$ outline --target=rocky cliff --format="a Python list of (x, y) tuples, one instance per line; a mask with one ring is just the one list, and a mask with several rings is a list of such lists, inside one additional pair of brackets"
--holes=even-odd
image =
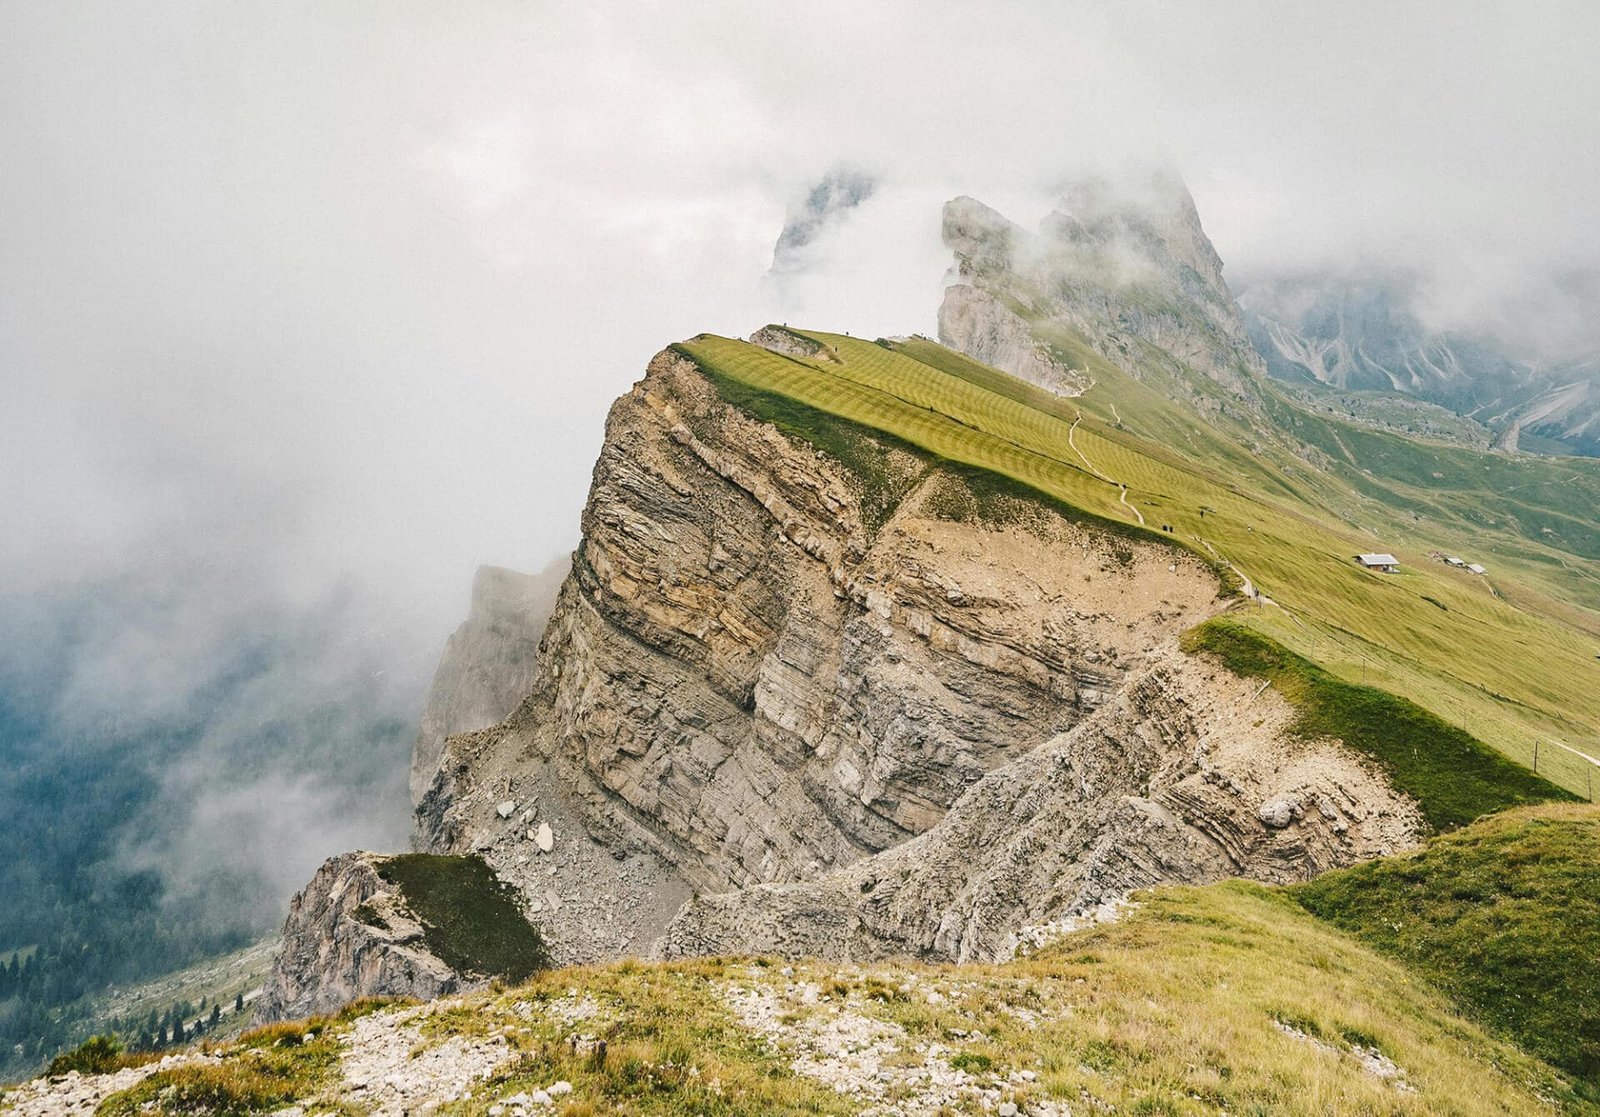
[(482, 566), (474, 577), (469, 615), (448, 641), (433, 679), (413, 752), (410, 781), (414, 800), (419, 799), (433, 778), (446, 736), (496, 725), (519, 704), (533, 683), (539, 641), (569, 564), (563, 559), (533, 576), (493, 566)]
[[(1246, 332), (1240, 312), (1222, 276), (1222, 264), (1203, 229), (1192, 199), (1177, 175), (1154, 173), (1123, 184), (1095, 178), (1070, 183), (1037, 232), (1027, 231), (973, 198), (957, 198), (944, 207), (942, 233), (956, 260), (956, 281), (947, 288), (939, 316), (940, 341), (969, 355), (1063, 394), (1079, 394), (1092, 382), (1091, 373), (1070, 351), (1079, 343), (1135, 377), (1160, 376), (1201, 404), (1219, 388), (1236, 406), (1257, 401), (1257, 379), (1266, 371)], [(1038, 323), (1047, 323), (1066, 344), (1054, 344)]]
[(694, 361), (669, 349), (613, 408), (583, 521), (584, 537), (545, 633), (529, 697), (500, 727), (452, 738), (418, 813), (420, 842), (438, 852), (477, 851), (523, 892), (558, 961), (579, 961), (631, 953), (755, 949), (844, 956), (1000, 957), (1027, 925), (1059, 918), (1140, 884), (1241, 875), (1290, 880), (1412, 841), (1416, 813), (1336, 743), (1294, 744), (1277, 731), (1285, 716), (1270, 694), (1245, 702), (1238, 681), (1206, 670), (1175, 651), (1176, 634), (1223, 607), (1215, 575), (1189, 551), (1093, 527), (1021, 497), (981, 507), (961, 476), (883, 442), (873, 450), (896, 500), (881, 514), (865, 514), (863, 480), (840, 462), (728, 403)]
[(404, 996), (425, 1000), (485, 985), (486, 981), (464, 977), (427, 949), (423, 925), (396, 886), (384, 880), (378, 870), (385, 858), (359, 850), (330, 859), (292, 901), (284, 929), (280, 956), (256, 1006), (256, 1019), (267, 1021), (331, 1012), (362, 996)]

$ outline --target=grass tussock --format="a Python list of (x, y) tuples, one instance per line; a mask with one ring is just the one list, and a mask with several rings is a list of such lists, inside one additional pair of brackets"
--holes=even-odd
[(476, 1113), (493, 1100), (565, 1080), (575, 1088), (561, 1109), (562, 1115), (699, 1115), (725, 1117), (747, 1114), (799, 1115), (844, 1114), (859, 1112), (853, 1101), (794, 1071), (788, 1060), (736, 1023), (716, 994), (716, 983), (735, 963), (709, 960), (661, 966), (628, 964), (547, 974), (496, 999), (487, 1015), (531, 1023), (516, 1034), (517, 1057), (488, 1084), (480, 1101), (443, 1110), (447, 1113)]
[(77, 1048), (57, 1055), (51, 1060), (45, 1073), (50, 1077), (75, 1072), (82, 1074), (104, 1074), (131, 1067), (139, 1066), (161, 1058), (158, 1052), (128, 1052), (114, 1035), (93, 1035)]
[(1600, 993), (1595, 992), (1600, 954), (1600, 809), (1587, 806), (1549, 806), (1509, 812), (1433, 840), (1424, 850), (1328, 873), (1292, 890), (1306, 909), (1414, 969), (1491, 1028), (1587, 1083), (1582, 1096), (1600, 1105)]
[(1230, 619), (1216, 618), (1186, 633), (1182, 644), (1187, 652), (1212, 654), (1236, 674), (1269, 680), (1297, 711), (1290, 731), (1309, 738), (1336, 737), (1377, 760), (1396, 787), (1416, 799), (1428, 823), (1438, 831), (1464, 826), (1481, 816), (1510, 807), (1574, 798), (1569, 793), (1503, 757), (1465, 732), (1411, 702), (1379, 689), (1346, 682), (1262, 635)]
[(302, 1027), (299, 1041), (292, 1040), (290, 1029), (267, 1035), (267, 1029), (257, 1029), (253, 1040), (218, 1063), (194, 1063), (155, 1072), (130, 1089), (111, 1095), (97, 1108), (97, 1117), (128, 1117), (151, 1114), (175, 1117), (231, 1117), (272, 1112), (312, 1095), (328, 1085), (338, 1064), (339, 1043), (326, 1028)]

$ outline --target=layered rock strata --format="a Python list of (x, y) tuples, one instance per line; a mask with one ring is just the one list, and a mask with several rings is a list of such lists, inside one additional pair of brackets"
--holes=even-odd
[(1082, 525), (1029, 500), (985, 507), (950, 473), (911, 453), (880, 445), (878, 485), (903, 495), (876, 527), (863, 514), (865, 482), (837, 461), (725, 402), (694, 361), (669, 349), (613, 408), (583, 522), (584, 538), (545, 632), (529, 697), (501, 726), (451, 738), (418, 813), (419, 844), (433, 852), (478, 852), (520, 889), (559, 961), (731, 949), (852, 956), (1000, 957), (1018, 926), (1055, 917), (1136, 885), (1240, 874), (1290, 880), (1413, 840), (1416, 813), (1335, 743), (1297, 746), (1275, 730), (1284, 717), (1271, 695), (1256, 697), (1248, 726), (1233, 716), (1240, 684), (1176, 653), (1175, 635), (1222, 608), (1213, 572), (1187, 551)]

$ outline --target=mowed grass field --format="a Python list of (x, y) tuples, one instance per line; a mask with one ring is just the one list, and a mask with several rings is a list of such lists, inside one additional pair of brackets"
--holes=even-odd
[[(797, 359), (734, 340), (705, 334), (678, 347), (716, 375), (885, 432), (938, 457), (992, 471), (1098, 517), (1140, 530), (1120, 486), (1151, 532), (1232, 564), (1276, 605), (1251, 605), (1243, 621), (1341, 678), (1394, 690), (1529, 767), (1538, 748), (1539, 773), (1581, 797), (1590, 794), (1592, 765), (1555, 742), (1600, 757), (1600, 640), (1584, 629), (1588, 603), (1562, 600), (1547, 586), (1525, 589), (1501, 575), (1494, 583), (1427, 560), (1426, 553), (1397, 540), (1383, 545), (1351, 526), (1336, 504), (1362, 500), (1336, 476), (1285, 463), (1280, 447), (1244, 447), (1143, 386), (1094, 368), (1118, 393), (1064, 400), (922, 339), (883, 344), (828, 333), (791, 331), (826, 348), (814, 359)], [(1405, 565), (1400, 575), (1377, 575), (1354, 565), (1356, 551), (1393, 550)], [(1142, 426), (1162, 432), (1159, 440), (1140, 436)], [(1397, 519), (1386, 506), (1384, 524)]]

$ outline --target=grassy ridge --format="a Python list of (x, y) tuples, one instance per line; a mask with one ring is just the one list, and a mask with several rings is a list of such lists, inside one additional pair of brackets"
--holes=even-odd
[(1394, 786), (1417, 800), (1428, 823), (1438, 831), (1463, 826), (1486, 814), (1521, 805), (1574, 798), (1569, 793), (1498, 754), (1468, 734), (1413, 703), (1381, 690), (1343, 681), (1265, 637), (1229, 619), (1216, 618), (1184, 634), (1185, 651), (1214, 655), (1235, 674), (1269, 680), (1297, 711), (1290, 731), (1309, 738), (1336, 737), (1378, 760)]
[[(859, 485), (864, 519), (870, 532), (880, 528), (931, 467), (936, 467), (963, 486), (970, 500), (970, 516), (997, 524), (1013, 521), (1016, 511), (1003, 508), (1007, 502), (1040, 508), (1071, 521), (1092, 524), (1103, 530), (1150, 539), (1156, 535), (1120, 519), (1111, 519), (1064, 500), (1019, 479), (958, 460), (950, 460), (884, 430), (844, 418), (781, 393), (762, 389), (702, 362), (701, 369), (727, 403), (832, 456), (851, 471)], [(1203, 552), (1200, 556), (1217, 574), (1224, 594), (1237, 592), (1238, 578)], [(920, 466), (912, 470), (892, 456), (897, 453)], [(945, 512), (952, 518), (970, 518), (947, 505)], [(1182, 542), (1163, 537), (1163, 542), (1195, 550)], [(694, 353), (682, 346), (673, 347), (694, 359)]]
[(1600, 997), (1596, 991), (1600, 953), (1600, 810), (1586, 806), (1532, 808), (1499, 815), (1437, 839), (1415, 854), (1383, 859), (1324, 875), (1292, 891), (1310, 911), (1416, 970), (1493, 1029), (1578, 1078), (1583, 1097), (1600, 1104)]
[[(882, 345), (833, 334), (791, 331), (826, 350), (827, 360), (798, 359), (708, 334), (677, 347), (716, 379), (726, 396), (761, 414), (805, 413), (805, 439), (828, 449), (829, 425), (887, 436), (898, 446), (999, 478), (1124, 529), (1137, 531), (1114, 478), (1151, 527), (1172, 526), (1162, 537), (1236, 566), (1283, 608), (1254, 610), (1247, 623), (1348, 681), (1359, 676), (1414, 699), (1522, 763), (1531, 763), (1536, 743), (1554, 738), (1600, 754), (1600, 663), (1594, 659), (1594, 636), (1569, 622), (1583, 612), (1514, 588), (1496, 594), (1487, 581), (1431, 562), (1399, 543), (1359, 536), (1340, 527), (1342, 504), (1360, 500), (1347, 484), (1267, 445), (1252, 450), (1091, 354), (1079, 354), (1098, 382), (1082, 400), (1064, 400), (921, 339)], [(1545, 746), (1540, 771), (1570, 790), (1584, 791), (1587, 772), (1579, 759)], [(1380, 546), (1402, 554), (1404, 574), (1384, 577), (1356, 568), (1350, 555)], [(849, 462), (850, 447), (834, 453)]]
[(550, 965), (547, 947), (540, 933), (522, 915), (515, 890), (498, 879), (480, 855), (405, 854), (384, 858), (376, 866), (379, 875), (400, 889), (408, 907), (423, 922), (427, 947), (455, 971), (520, 981)]

